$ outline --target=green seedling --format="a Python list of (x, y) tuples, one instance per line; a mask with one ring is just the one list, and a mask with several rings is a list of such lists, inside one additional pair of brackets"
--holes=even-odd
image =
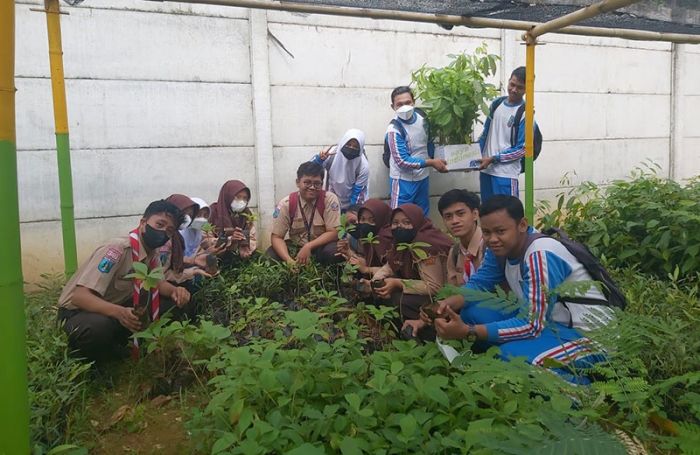
[(366, 237), (361, 238), (360, 241), (365, 244), (370, 245), (375, 245), (379, 244), (379, 239), (374, 233), (370, 232), (369, 232)]
[(216, 231), (216, 226), (208, 222), (202, 226), (202, 232), (205, 232), (203, 233), (211, 235), (214, 234)]
[(144, 326), (148, 325), (150, 314), (150, 309), (152, 301), (152, 295), (151, 290), (157, 287), (158, 283), (164, 279), (164, 270), (162, 266), (156, 267), (150, 270), (147, 265), (141, 262), (134, 262), (133, 265), (134, 272), (125, 275), (125, 278), (129, 278), (141, 281), (141, 289), (139, 297), (139, 305), (133, 311), (139, 318)]
[(341, 240), (345, 239), (349, 233), (354, 231), (357, 227), (353, 224), (348, 222), (347, 215), (345, 214), (341, 214), (340, 219), (340, 224), (337, 229), (338, 233), (338, 239)]
[(402, 251), (406, 250), (410, 251), (412, 255), (415, 260), (420, 261), (427, 259), (428, 255), (425, 249), (430, 247), (431, 245), (427, 243), (423, 242), (413, 242), (411, 243), (398, 243), (396, 247), (397, 251)]

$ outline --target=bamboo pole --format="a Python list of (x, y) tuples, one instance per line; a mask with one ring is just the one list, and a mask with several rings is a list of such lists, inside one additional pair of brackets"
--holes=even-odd
[(77, 269), (77, 254), (73, 197), (71, 164), (66, 95), (64, 73), (59, 0), (45, 0), (45, 9), (48, 35), (50, 67), (51, 74), (58, 167), (61, 219), (64, 261), (64, 269), (66, 277), (70, 277)]
[(600, 2), (578, 10), (547, 22), (536, 26), (526, 33), (532, 38), (536, 38), (546, 33), (555, 31), (598, 15), (621, 8), (640, 1), (641, 0), (604, 0)]
[(14, 57), (15, 13), (15, 0), (0, 0), (0, 205), (3, 209), (3, 215), (0, 219), (0, 236), (2, 243), (0, 254), (0, 308), (2, 313), (0, 317), (0, 404), (0, 454), (29, 454), (29, 408), (28, 404), (24, 301), (23, 292), (17, 178), (17, 161), (15, 127), (15, 94), (14, 77), (15, 61)]
[[(477, 17), (467, 17), (455, 15), (444, 15), (414, 12), (351, 7), (343, 7), (313, 4), (305, 4), (274, 0), (147, 0), (161, 3), (165, 1), (181, 3), (217, 5), (235, 7), (284, 11), (312, 14), (318, 14), (416, 22), (431, 23), (478, 28), (488, 28), (509, 29), (527, 31), (541, 24), (533, 22)], [(562, 29), (557, 30), (556, 33), (588, 36), (610, 37), (634, 40), (675, 42), (679, 43), (700, 44), (700, 35), (668, 33), (636, 30), (591, 27), (570, 25)]]
[(526, 91), (525, 98), (526, 102), (525, 117), (525, 146), (526, 150), (525, 155), (525, 213), (530, 224), (534, 225), (534, 130), (534, 105), (535, 101), (534, 97), (535, 63), (535, 50), (536, 42), (527, 42), (526, 51)]

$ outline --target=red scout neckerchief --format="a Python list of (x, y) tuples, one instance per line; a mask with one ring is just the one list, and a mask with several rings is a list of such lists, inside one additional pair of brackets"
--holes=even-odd
[[(139, 233), (138, 228), (130, 232), (130, 240), (132, 252), (132, 258), (133, 262), (139, 262), (139, 255), (141, 245), (139, 239)], [(159, 306), (160, 302), (158, 289), (155, 288), (150, 291), (151, 295), (151, 317), (153, 321), (157, 320), (159, 317)], [(134, 308), (138, 308), (140, 297), (140, 293), (142, 285), (142, 281), (137, 279), (133, 279), (134, 284), (133, 299), (133, 304)], [(155, 253), (149, 264), (149, 271), (156, 267), (160, 266), (160, 260), (158, 255)]]

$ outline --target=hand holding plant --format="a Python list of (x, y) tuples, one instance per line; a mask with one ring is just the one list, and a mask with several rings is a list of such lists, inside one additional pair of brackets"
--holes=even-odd
[(395, 291), (403, 290), (403, 281), (398, 278), (385, 278), (385, 286), (377, 288), (373, 288), (374, 293), (378, 296), (383, 299), (387, 299), (391, 298), (391, 294)]
[(364, 258), (357, 256), (353, 256), (348, 259), (349, 263), (357, 267), (357, 269), (360, 273), (365, 274), (369, 274), (370, 270), (366, 263), (366, 261)]
[(142, 324), (140, 319), (135, 313), (133, 308), (129, 307), (124, 307), (120, 305), (114, 305), (113, 312), (110, 316), (118, 320), (120, 324), (132, 332), (138, 332), (142, 330)]

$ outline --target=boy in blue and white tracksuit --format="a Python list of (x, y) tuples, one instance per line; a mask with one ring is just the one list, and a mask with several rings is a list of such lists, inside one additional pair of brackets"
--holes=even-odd
[(396, 112), (396, 116), (389, 125), (386, 132), (386, 140), (390, 151), (389, 170), (391, 191), (390, 192), (390, 205), (393, 209), (405, 203), (414, 203), (422, 208), (425, 215), (429, 214), (429, 166), (441, 172), (447, 172), (446, 164), (444, 160), (434, 158), (434, 145), (429, 137), (427, 119), (415, 110), (413, 94), (408, 87), (397, 87), (392, 93), (392, 107)]
[[(518, 217), (522, 211), (522, 203), (513, 197), (495, 196), (490, 202), (482, 206), (482, 231), (488, 248), (481, 266), (465, 286), (469, 290), (492, 291), (505, 280), (521, 302), (521, 307), (511, 311), (489, 308), (483, 303), (471, 301), (467, 302), (461, 297), (445, 299), (445, 311), (454, 318), (448, 322), (437, 320), (435, 324), (438, 335), (447, 338), (464, 338), (470, 335), (488, 346), (497, 345), (504, 360), (522, 356), (532, 365), (543, 366), (548, 358), (569, 367), (553, 369), (566, 379), (580, 384), (589, 382), (587, 377), (575, 376), (570, 371), (588, 367), (604, 358), (599, 348), (578, 329), (569, 326), (570, 321), (579, 319), (550, 292), (563, 284), (593, 280), (584, 266), (558, 241), (549, 237), (538, 238), (531, 242), (522, 255), (513, 259), (515, 249), (527, 245), (527, 237), (535, 231), (528, 227), (524, 217), (520, 217), (517, 240), (510, 243), (515, 246), (508, 251), (507, 240), (497, 239), (494, 229), (505, 229), (493, 223), (507, 224), (508, 220), (503, 215), (508, 208), (499, 208), (504, 205), (514, 207)], [(605, 324), (610, 318), (610, 308), (600, 304), (599, 312), (589, 316), (599, 324)], [(605, 297), (595, 286), (591, 286), (582, 297), (605, 302)], [(575, 312), (577, 305), (571, 305), (571, 311)], [(459, 316), (454, 312), (461, 309)]]
[(500, 194), (518, 197), (519, 193), (518, 179), (521, 168), (521, 160), (525, 155), (525, 115), (521, 117), (517, 137), (513, 143), (511, 136), (517, 111), (524, 104), (525, 82), (525, 67), (518, 67), (512, 74), (508, 84), (508, 96), (499, 98), (491, 104), (490, 112), (484, 124), (484, 128), (479, 140), (482, 157), (480, 177), (480, 189), (482, 202), (488, 201), (493, 195)]

